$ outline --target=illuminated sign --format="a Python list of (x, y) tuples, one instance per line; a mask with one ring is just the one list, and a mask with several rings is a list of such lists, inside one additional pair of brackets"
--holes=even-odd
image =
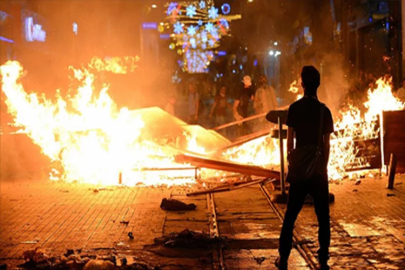
[(42, 25), (34, 23), (34, 21), (33, 17), (27, 17), (25, 20), (25, 37), (28, 42), (33, 42), (35, 41), (44, 42), (46, 38), (46, 32), (42, 29)]

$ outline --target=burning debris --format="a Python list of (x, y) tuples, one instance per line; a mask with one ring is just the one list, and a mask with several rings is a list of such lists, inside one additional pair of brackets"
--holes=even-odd
[[(104, 86), (97, 92), (94, 85), (96, 75), (92, 72), (103, 70), (118, 73), (134, 72), (136, 59), (111, 59), (107, 61), (93, 60), (87, 69), (72, 69), (79, 84), (78, 89), (72, 89), (69, 96), (63, 97), (58, 93), (55, 101), (33, 93), (29, 94), (24, 89), (20, 81), (23, 70), (19, 62), (9, 61), (1, 67), (2, 89), (7, 97), (6, 102), (9, 113), (13, 114), (15, 127), (21, 128), (56, 166), (50, 175), (50, 179), (109, 185), (120, 184), (130, 186), (138, 184), (145, 185), (188, 185), (198, 183), (204, 184), (205, 179), (215, 178), (215, 182), (221, 181), (233, 173), (242, 173), (235, 167), (246, 171), (242, 164), (255, 165), (256, 172), (268, 170), (262, 176), (277, 178), (271, 170), (278, 170), (280, 165), (279, 144), (269, 136), (263, 136), (232, 148), (223, 148), (229, 141), (219, 136), (210, 135), (210, 139), (195, 134), (210, 133), (201, 127), (190, 126), (157, 108), (149, 108), (131, 111), (126, 108), (119, 109), (108, 93), (108, 87)], [(335, 127), (336, 132), (332, 134), (330, 162), (328, 169), (331, 180), (339, 180), (345, 178), (351, 170), (380, 168), (384, 165), (381, 159), (382, 146), (381, 137), (381, 112), (387, 110), (402, 110), (405, 105), (392, 95), (390, 80), (382, 78), (376, 81), (375, 88), (368, 91), (368, 101), (363, 104), (368, 109), (363, 115), (360, 109), (350, 104), (336, 116)], [(216, 158), (218, 162), (236, 162), (230, 168), (212, 167), (211, 158)], [(191, 164), (190, 159), (181, 158), (190, 153), (200, 154), (205, 161)], [(299, 85), (294, 81), (289, 90), (299, 96)], [(219, 148), (226, 149), (222, 152), (214, 152)]]

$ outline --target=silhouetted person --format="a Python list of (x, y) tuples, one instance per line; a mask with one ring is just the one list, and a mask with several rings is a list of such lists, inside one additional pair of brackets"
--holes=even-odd
[[(226, 87), (222, 86), (219, 93), (215, 98), (209, 117), (215, 116), (215, 124), (216, 126), (220, 126), (226, 123), (227, 110), (228, 108), (232, 111), (232, 107), (228, 102), (226, 94)], [(223, 129), (219, 132), (225, 136), (226, 136), (226, 129)]]
[[(287, 269), (287, 264), (292, 246), (292, 240), (294, 224), (308, 194), (312, 197), (319, 225), (319, 242), (320, 248), (318, 252), (320, 265), (322, 270), (330, 269), (327, 263), (329, 256), (330, 235), (329, 204), (329, 192), (327, 170), (327, 165), (329, 157), (330, 145), (330, 134), (334, 131), (332, 115), (328, 108), (324, 105), (323, 114), (323, 126), (322, 130), (323, 138), (323, 142), (321, 148), (324, 165), (324, 170), (322, 175), (308, 180), (296, 179), (287, 175), (287, 180), (290, 184), (288, 202), (280, 237), (279, 250), (279, 257), (276, 261), (276, 266), (280, 269)], [(317, 95), (317, 90), (320, 84), (320, 75), (317, 69), (312, 66), (305, 66), (302, 70), (301, 77), (304, 90), (304, 97), (294, 103), (289, 107), (287, 119), (288, 132), (287, 135), (287, 150), (289, 154), (294, 148), (294, 135), (296, 139), (296, 143), (295, 147), (299, 148), (312, 145), (318, 145), (320, 122), (321, 104), (318, 100)]]
[(176, 102), (176, 100), (175, 96), (170, 96), (165, 106), (165, 111), (172, 115), (172, 116), (176, 116), (175, 106)]
[(189, 84), (188, 107), (189, 105), (188, 114), (188, 123), (191, 124), (196, 124), (198, 123), (198, 119), (200, 108), (200, 98), (195, 85), (191, 83), (192, 84)]
[[(254, 100), (254, 95), (255, 93), (250, 76), (244, 76), (243, 79), (243, 87), (240, 92), (239, 97), (239, 98), (235, 100), (233, 107), (233, 114), (236, 121), (238, 121), (243, 120), (243, 119), (248, 117), (249, 103), (249, 102)], [(249, 129), (247, 121), (239, 124), (239, 136), (247, 135), (249, 133)]]

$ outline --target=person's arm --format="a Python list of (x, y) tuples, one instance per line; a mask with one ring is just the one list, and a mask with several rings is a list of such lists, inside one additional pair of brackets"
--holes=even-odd
[(233, 112), (234, 114), (237, 113), (237, 108), (240, 102), (240, 100), (235, 100), (233, 107)]
[(293, 127), (288, 127), (287, 134), (287, 154), (289, 154), (294, 148), (294, 136), (295, 132)]
[(260, 106), (262, 103), (260, 96), (261, 92), (261, 89), (259, 89), (256, 93), (255, 97), (254, 95), (253, 98), (254, 96), (253, 103), (256, 114), (261, 109)]
[(232, 105), (228, 102), (227, 103), (228, 108), (232, 111), (233, 109)]
[(199, 106), (199, 96), (200, 95), (196, 94), (195, 103), (196, 109), (195, 118), (196, 122), (198, 120)]
[(214, 111), (217, 105), (217, 99), (215, 99), (215, 100), (212, 107), (211, 112), (210, 111), (209, 117), (212, 117)]
[(324, 134), (323, 139), (324, 137), (324, 150), (325, 152), (324, 155), (326, 167), (328, 164), (330, 153), (330, 133), (326, 133), (328, 134)]

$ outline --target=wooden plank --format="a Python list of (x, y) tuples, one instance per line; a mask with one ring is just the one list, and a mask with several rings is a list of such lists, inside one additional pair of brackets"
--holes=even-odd
[(385, 165), (388, 165), (391, 153), (397, 155), (397, 173), (405, 173), (405, 131), (405, 111), (390, 111), (388, 112), (383, 112), (383, 126), (384, 136), (383, 140), (384, 144), (384, 161)]
[(194, 166), (225, 171), (232, 172), (241, 173), (241, 174), (258, 176), (272, 178), (279, 180), (280, 178), (280, 174), (279, 172), (267, 169), (257, 166), (247, 165), (231, 162), (224, 161), (216, 159), (194, 155), (181, 154), (176, 156), (175, 157), (175, 161), (179, 163), (189, 163)]

